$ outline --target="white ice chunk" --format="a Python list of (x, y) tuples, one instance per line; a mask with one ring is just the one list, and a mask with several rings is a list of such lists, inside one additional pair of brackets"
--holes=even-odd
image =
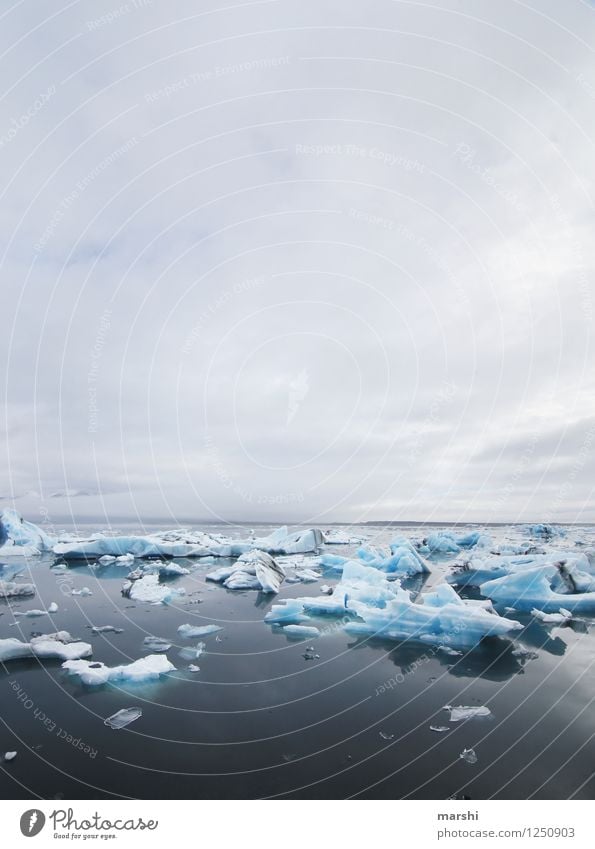
[(450, 722), (457, 722), (467, 720), (472, 718), (481, 717), (487, 718), (493, 716), (491, 710), (485, 706), (462, 706), (460, 705), (455, 707), (448, 705), (443, 709), (450, 711)]
[(112, 682), (140, 683), (157, 679), (161, 676), (175, 670), (173, 665), (164, 654), (152, 654), (128, 664), (113, 667), (109, 667), (102, 663), (93, 663), (83, 660), (71, 660), (61, 665), (69, 674), (78, 676), (83, 684), (91, 686), (97, 686)]
[(545, 623), (552, 624), (560, 624), (565, 623), (572, 619), (572, 613), (564, 608), (560, 608), (559, 612), (545, 613), (535, 608), (531, 610), (531, 614), (537, 619)]
[(315, 638), (320, 636), (320, 630), (316, 627), (297, 624), (290, 624), (283, 627), (283, 633), (288, 635), (307, 639), (310, 638)]
[(15, 598), (32, 596), (36, 594), (36, 589), (33, 584), (19, 583), (14, 582), (0, 581), (0, 598)]
[(127, 582), (124, 586), (122, 591), (132, 599), (139, 602), (146, 602), (154, 604), (165, 603), (169, 602), (174, 596), (186, 594), (184, 588), (173, 588), (168, 584), (159, 583), (159, 576), (155, 574), (148, 574), (140, 579), (132, 582)]
[(80, 589), (74, 589), (70, 592), (72, 596), (76, 596), (87, 597), (93, 595), (93, 592), (88, 587), (84, 587)]
[(201, 626), (194, 626), (187, 624), (179, 626), (177, 630), (181, 637), (186, 638), (190, 638), (209, 635), (223, 630), (223, 628), (213, 624)]
[(35, 657), (45, 659), (56, 658), (62, 660), (75, 660), (92, 655), (92, 648), (90, 644), (73, 640), (68, 632), (63, 631), (53, 634), (43, 635), (32, 638), (29, 643), (13, 638), (0, 640), (0, 661), (4, 661)]
[(4, 761), (9, 762), (15, 759), (17, 755), (17, 751), (9, 751), (4, 754)]
[(358, 536), (339, 530), (328, 530), (324, 532), (324, 543), (328, 545), (358, 545), (367, 541), (368, 537), (363, 535)]

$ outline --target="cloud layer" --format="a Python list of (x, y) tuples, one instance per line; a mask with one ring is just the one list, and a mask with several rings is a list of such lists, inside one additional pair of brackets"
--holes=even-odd
[(3, 14), (0, 137), (3, 318), (0, 349), (3, 367), (0, 463), (4, 501), (57, 518), (99, 516), (315, 521), (383, 519), (590, 521), (595, 442), (593, 340), (595, 70), (593, 6), (580, 0), (528, 4), (450, 1), (438, 7), (416, 2), (348, 3), (277, 0), (225, 5), (187, 2), (42, 2), (32, 11), (21, 1)]

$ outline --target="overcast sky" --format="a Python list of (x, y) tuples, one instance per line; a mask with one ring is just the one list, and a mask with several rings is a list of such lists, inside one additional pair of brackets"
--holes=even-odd
[(286, 520), (324, 523), (375, 519), (595, 521), (592, 498), (595, 467), (594, 265), (595, 9), (584, 0), (441, 0), (434, 4), (396, 0), (271, 0), (252, 2), (6, 0), (0, 21), (1, 333), (0, 506), (14, 505), (31, 519), (61, 522), (67, 517)]

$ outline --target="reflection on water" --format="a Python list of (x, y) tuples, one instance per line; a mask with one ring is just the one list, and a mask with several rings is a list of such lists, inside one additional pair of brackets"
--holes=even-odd
[[(250, 591), (231, 592), (204, 580), (214, 561), (178, 560), (191, 574), (166, 580), (187, 591), (169, 606), (132, 602), (120, 593), (128, 568), (120, 564), (62, 567), (46, 557), (0, 566), (0, 579), (35, 582), (37, 597), (0, 603), (0, 636), (29, 640), (33, 634), (64, 630), (93, 645), (93, 659), (111, 665), (126, 664), (144, 655), (143, 638), (152, 635), (173, 644), (167, 655), (177, 670), (157, 683), (89, 688), (65, 674), (59, 661), (20, 660), (3, 664), (0, 671), (0, 752), (17, 750), (17, 759), (0, 767), (0, 791), (4, 797), (81, 798), (121, 797), (224, 798), (290, 797), (295, 798), (447, 798), (455, 794), (473, 798), (592, 798), (593, 724), (589, 704), (593, 697), (593, 637), (586, 619), (562, 628), (534, 621), (528, 614), (517, 615), (525, 628), (513, 641), (489, 639), (472, 651), (450, 654), (427, 645), (378, 639), (353, 639), (329, 619), (316, 621), (324, 630), (319, 639), (290, 640), (262, 620), (277, 598)], [(179, 652), (199, 642), (180, 638), (178, 626), (218, 623), (224, 630), (202, 638), (207, 650), (196, 662), (201, 671), (193, 673)], [(489, 705), (494, 717), (450, 724), (446, 704)], [(443, 558), (432, 561), (432, 575), (406, 583), (417, 594), (441, 581), (449, 561)], [(143, 714), (123, 730), (105, 727), (105, 718), (132, 706)], [(319, 584), (283, 585), (280, 598), (317, 594)], [(15, 612), (48, 607), (55, 600), (59, 612), (40, 618), (14, 617)], [(478, 762), (470, 765), (458, 757), (464, 749), (474, 748)], [(91, 626), (110, 626), (124, 630), (92, 633)], [(71, 591), (88, 586), (92, 596), (72, 596)], [(502, 539), (514, 538), (515, 529), (501, 529)], [(325, 574), (323, 583), (336, 584), (337, 575)], [(381, 532), (373, 542), (382, 545), (390, 536)], [(431, 731), (430, 725), (449, 728), (444, 732)], [(472, 599), (478, 592), (470, 589), (462, 594)]]

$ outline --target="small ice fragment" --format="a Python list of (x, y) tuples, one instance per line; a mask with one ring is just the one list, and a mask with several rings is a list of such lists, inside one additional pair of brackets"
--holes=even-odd
[(446, 726), (444, 726), (430, 725), (430, 730), (434, 732), (441, 733), (448, 731), (450, 729)]
[(330, 586), (325, 584), (320, 587), (321, 592), (328, 595), (332, 594), (333, 590), (334, 589)]
[(394, 738), (394, 734), (389, 734), (382, 731), (380, 731), (379, 734), (380, 737), (385, 740), (391, 740)]
[(143, 647), (148, 650), (154, 652), (167, 652), (171, 648), (171, 644), (164, 640), (160, 638), (153, 636), (146, 636), (143, 641)]
[(190, 664), (188, 667), (188, 670), (193, 673), (195, 673), (200, 671), (200, 667), (194, 664)]
[(181, 637), (186, 638), (190, 638), (209, 635), (223, 630), (221, 627), (213, 624), (201, 626), (194, 626), (187, 624), (179, 626), (177, 630)]
[(466, 748), (460, 753), (459, 758), (462, 759), (471, 764), (476, 764), (478, 759), (475, 751), (471, 748)]
[(121, 729), (127, 726), (142, 716), (142, 709), (135, 707), (122, 709), (111, 716), (105, 719), (104, 724), (109, 727), (115, 730)]
[(116, 561), (116, 557), (112, 555), (104, 555), (100, 557), (99, 556), (98, 563), (102, 565), (107, 565)]
[(97, 634), (112, 632), (118, 634), (123, 632), (123, 629), (110, 625), (105, 625), (103, 626), (91, 626), (92, 633)]
[(572, 613), (561, 607), (558, 613), (545, 613), (535, 608), (531, 609), (531, 615), (535, 618), (547, 624), (562, 624), (567, 622), (572, 619)]
[(492, 717), (493, 715), (490, 710), (490, 709), (484, 706), (477, 707), (471, 706), (458, 706), (454, 707), (447, 705), (443, 709), (450, 711), (450, 722), (456, 722), (476, 717)]
[(57, 603), (53, 602), (52, 602), (48, 608), (48, 613), (52, 614), (58, 611), (58, 607)]
[(35, 617), (39, 617), (47, 615), (47, 611), (42, 610), (38, 609), (32, 609), (24, 612), (18, 611), (17, 610), (14, 614), (15, 617), (28, 617), (32, 618)]
[(316, 659), (317, 656), (310, 651), (308, 650), (302, 655), (305, 660), (311, 660)]
[(91, 590), (87, 587), (84, 587), (80, 590), (74, 589), (70, 592), (72, 596), (80, 596), (84, 597), (89, 596), (93, 594)]
[(4, 759), (6, 762), (11, 761), (17, 756), (17, 752), (15, 751), (5, 752)]

